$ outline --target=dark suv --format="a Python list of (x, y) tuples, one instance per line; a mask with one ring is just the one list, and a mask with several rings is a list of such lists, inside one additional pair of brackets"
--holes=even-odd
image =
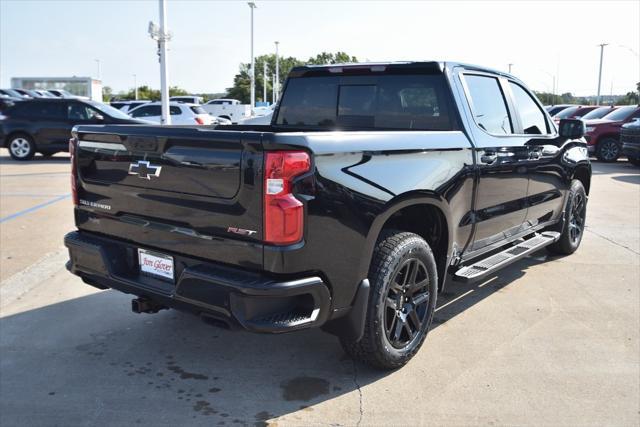
[(19, 102), (4, 111), (0, 117), (0, 146), (8, 148), (11, 157), (16, 160), (30, 160), (38, 151), (44, 155), (52, 155), (60, 151), (67, 151), (72, 127), (81, 124), (145, 124), (149, 122), (133, 119), (120, 111), (111, 107), (97, 102), (72, 99), (35, 99)]

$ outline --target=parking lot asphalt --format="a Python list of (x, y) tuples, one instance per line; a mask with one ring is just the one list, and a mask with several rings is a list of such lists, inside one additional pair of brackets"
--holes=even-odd
[(0, 425), (119, 425), (421, 425), (640, 425), (640, 170), (623, 161), (612, 164), (593, 163), (594, 172), (587, 216), (587, 229), (580, 250), (570, 257), (552, 258), (543, 251), (516, 263), (487, 280), (471, 285), (450, 283), (439, 299), (433, 327), (421, 351), (406, 367), (394, 372), (378, 372), (347, 359), (335, 338), (317, 330), (274, 336), (225, 331), (206, 324), (194, 316), (167, 310), (154, 315), (137, 315), (130, 312), (130, 296), (113, 291), (97, 291), (66, 271), (62, 236), (73, 228), (72, 208), (69, 198), (68, 155), (24, 163), (12, 162), (3, 148), (0, 157)]

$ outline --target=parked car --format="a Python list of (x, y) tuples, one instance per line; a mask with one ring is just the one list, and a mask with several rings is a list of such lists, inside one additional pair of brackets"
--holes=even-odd
[(52, 155), (60, 151), (67, 151), (72, 127), (79, 124), (144, 124), (149, 122), (132, 119), (125, 114), (107, 105), (98, 102), (73, 99), (56, 99), (42, 98), (21, 101), (4, 111), (0, 117), (0, 146), (8, 148), (11, 157), (16, 160), (29, 160), (38, 152), (44, 155)]
[(636, 166), (640, 166), (640, 118), (635, 118), (635, 119), (621, 126), (620, 141), (622, 150), (622, 154), (626, 156), (629, 161)]
[(575, 105), (569, 104), (557, 104), (559, 105), (555, 105), (548, 107), (548, 112), (551, 117), (555, 116), (557, 114), (561, 111), (567, 108), (574, 106)]
[[(213, 116), (209, 115), (200, 105), (174, 102), (169, 102), (169, 106), (171, 119), (171, 124), (176, 125), (211, 125), (216, 123)], [(142, 105), (127, 112), (131, 117), (144, 119), (156, 123), (161, 123), (161, 102), (155, 102)]]
[(172, 102), (186, 103), (199, 105), (203, 103), (204, 101), (203, 97), (194, 95), (191, 95), (187, 96), (173, 96), (168, 99)]
[(56, 96), (50, 93), (46, 90), (34, 90), (32, 91), (36, 93), (41, 96), (39, 97), (46, 98), (57, 98)]
[(616, 109), (618, 107), (614, 106), (601, 106), (587, 113), (581, 117), (580, 118), (585, 121), (590, 120), (599, 119), (610, 113)]
[(636, 106), (621, 106), (600, 119), (586, 121), (586, 132), (585, 139), (587, 140), (589, 153), (594, 154), (600, 161), (611, 162), (616, 161), (621, 154), (620, 135), (621, 126), (640, 116), (640, 108)]
[(0, 114), (4, 111), (14, 106), (16, 102), (19, 102), (23, 100), (23, 98), (18, 98), (9, 96), (2, 94), (0, 94)]
[(202, 106), (207, 112), (213, 116), (219, 117), (230, 120), (234, 123), (237, 123), (244, 119), (249, 119), (252, 115), (251, 106), (247, 104), (242, 104), (239, 100), (231, 99), (215, 99), (208, 102)]
[(39, 98), (51, 98), (51, 96), (44, 95), (44, 94), (39, 91), (35, 90), (27, 89), (14, 89), (24, 95), (29, 96), (29, 97), (34, 99)]
[(23, 94), (14, 89), (0, 89), (0, 94), (16, 98), (20, 98), (25, 99), (31, 98), (30, 96), (26, 95)]
[(273, 115), (273, 111), (270, 112), (270, 113), (263, 115), (252, 117), (245, 119), (242, 120), (237, 124), (242, 125), (269, 125), (271, 122)]
[(74, 95), (71, 93), (65, 90), (61, 89), (48, 89), (47, 91), (55, 97), (60, 98), (68, 98), (72, 99), (76, 98), (85, 99), (90, 99), (87, 97), (82, 97)]
[[(490, 277), (503, 267), (544, 247), (557, 254), (571, 254), (579, 247), (584, 230), (591, 171), (580, 120), (561, 120), (559, 133), (535, 96), (520, 80), (498, 71), (455, 63), (421, 62), (295, 67), (289, 75), (271, 126), (230, 126), (221, 130), (163, 126), (77, 126), (72, 143), (72, 190), (77, 230), (65, 236), (70, 257), (66, 267), (88, 284), (101, 289), (112, 288), (139, 296), (131, 302), (134, 313), (153, 313), (172, 306), (221, 323), (258, 332), (277, 333), (319, 327), (339, 336), (345, 351), (354, 358), (383, 369), (397, 368), (408, 362), (423, 344), (435, 312), (437, 296), (449, 277), (463, 282)], [(94, 149), (94, 134), (101, 135), (100, 151)]]
[(580, 118), (584, 115), (593, 110), (598, 108), (598, 106), (574, 106), (561, 110), (560, 112), (553, 116), (553, 120), (557, 125), (561, 119), (575, 119)]
[(110, 102), (111, 106), (118, 109), (127, 114), (132, 110), (142, 105), (147, 104), (153, 102), (149, 100), (136, 100), (134, 101), (116, 101)]

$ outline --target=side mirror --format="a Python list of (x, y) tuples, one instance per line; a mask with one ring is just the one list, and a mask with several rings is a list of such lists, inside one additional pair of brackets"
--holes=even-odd
[(577, 119), (561, 119), (559, 123), (559, 133), (560, 137), (571, 139), (575, 139), (580, 138), (584, 136), (586, 132), (586, 127), (584, 121)]
[(104, 121), (104, 116), (100, 114), (94, 114), (93, 119), (97, 121)]

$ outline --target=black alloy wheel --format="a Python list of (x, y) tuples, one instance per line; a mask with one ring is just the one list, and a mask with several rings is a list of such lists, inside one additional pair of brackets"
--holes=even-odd
[(419, 334), (428, 311), (428, 305), (430, 296), (429, 287), (429, 279), (425, 265), (418, 258), (408, 258), (396, 271), (389, 286), (385, 302), (384, 322), (386, 339), (394, 348), (401, 349), (407, 347)]

